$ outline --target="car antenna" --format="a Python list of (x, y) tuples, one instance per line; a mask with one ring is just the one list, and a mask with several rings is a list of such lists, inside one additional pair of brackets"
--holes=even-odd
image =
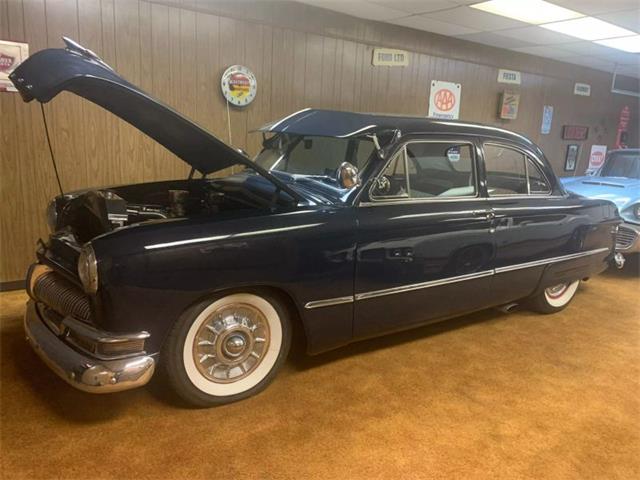
[(45, 132), (52, 163), (60, 193), (62, 197), (64, 194), (59, 175), (51, 142), (47, 124), (43, 103), (40, 103)]

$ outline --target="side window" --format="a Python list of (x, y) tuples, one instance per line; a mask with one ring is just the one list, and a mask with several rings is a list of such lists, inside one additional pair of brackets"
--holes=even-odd
[(546, 194), (551, 193), (551, 188), (546, 178), (538, 166), (534, 162), (531, 158), (527, 158), (528, 166), (529, 192), (532, 194)]
[(408, 191), (405, 156), (405, 149), (397, 153), (377, 179), (372, 191), (372, 196), (377, 199), (392, 198), (406, 198), (408, 195)]
[[(473, 155), (471, 145), (452, 142), (416, 142), (407, 144), (406, 148), (407, 158), (409, 165), (409, 194), (411, 198), (444, 197), (454, 197), (475, 196), (476, 192), (473, 165)], [(414, 165), (414, 170), (410, 167)]]
[(526, 171), (526, 158), (524, 154), (519, 151), (508, 147), (490, 144), (484, 144), (484, 156), (487, 180), (487, 185), (489, 196), (510, 195), (524, 195), (528, 194), (528, 187)]

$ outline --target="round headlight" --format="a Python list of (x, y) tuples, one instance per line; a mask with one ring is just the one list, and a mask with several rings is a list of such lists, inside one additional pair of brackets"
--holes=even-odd
[(54, 200), (48, 204), (46, 211), (46, 220), (49, 228), (52, 233), (56, 231), (57, 219), (57, 212), (56, 201)]
[(636, 205), (635, 205), (633, 209), (634, 217), (635, 215), (636, 219), (640, 219), (640, 204)]
[(87, 244), (82, 248), (78, 262), (78, 274), (84, 288), (87, 293), (95, 293), (98, 288), (98, 273), (96, 256), (91, 244)]

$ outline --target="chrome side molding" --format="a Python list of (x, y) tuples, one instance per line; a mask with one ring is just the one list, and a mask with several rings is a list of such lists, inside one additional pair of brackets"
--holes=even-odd
[(434, 287), (481, 278), (512, 271), (546, 265), (593, 255), (610, 251), (609, 248), (604, 247), (583, 252), (548, 258), (541, 260), (512, 265), (484, 271), (415, 284), (404, 285), (385, 289), (355, 294), (354, 296), (346, 296), (308, 302), (304, 305), (305, 309), (312, 309), (349, 303), (378, 297)]
[(311, 309), (324, 307), (337, 305), (349, 303), (354, 303), (354, 296), (343, 296), (345, 297), (340, 297), (322, 300), (314, 301), (309, 302), (305, 304), (305, 309)]
[(601, 248), (578, 253), (555, 257), (519, 264), (496, 268), (495, 271), (496, 274), (527, 268), (556, 263), (563, 261), (575, 259), (609, 251), (611, 249), (604, 247), (606, 248)]
[(411, 291), (460, 282), (489, 276), (493, 275), (493, 269), (485, 271), (448, 278), (426, 282), (395, 287), (357, 294), (355, 296), (355, 300), (362, 300)]

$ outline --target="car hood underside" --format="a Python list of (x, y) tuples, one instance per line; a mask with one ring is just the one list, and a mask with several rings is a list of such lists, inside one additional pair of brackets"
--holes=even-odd
[(72, 92), (102, 107), (131, 124), (155, 140), (195, 169), (206, 175), (239, 164), (246, 166), (267, 178), (280, 189), (285, 191), (296, 200), (300, 199), (299, 195), (278, 179), (252, 161), (238, 150), (234, 149), (166, 105), (125, 80), (94, 53), (65, 37), (66, 49), (48, 49), (37, 52), (22, 63), (11, 73), (10, 78), (26, 102), (35, 100), (45, 104), (62, 91)]

